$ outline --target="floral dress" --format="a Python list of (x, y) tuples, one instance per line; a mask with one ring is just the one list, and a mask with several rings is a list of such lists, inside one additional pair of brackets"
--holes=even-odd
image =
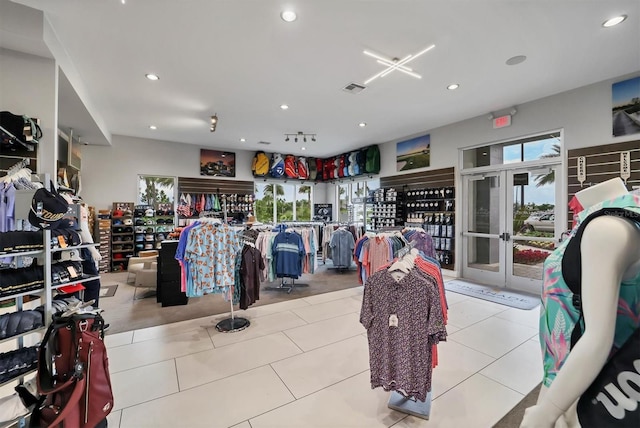
[[(543, 355), (544, 385), (549, 387), (564, 363), (570, 351), (571, 334), (581, 314), (572, 304), (573, 294), (564, 280), (562, 273), (562, 259), (568, 244), (575, 234), (582, 222), (590, 215), (598, 211), (610, 208), (623, 208), (629, 212), (629, 219), (640, 214), (640, 195), (629, 194), (624, 196), (597, 204), (580, 213), (569, 239), (565, 240), (544, 262), (544, 273), (540, 325), (540, 342)], [(640, 325), (640, 272), (636, 277), (621, 283), (617, 314), (613, 351), (619, 348)]]

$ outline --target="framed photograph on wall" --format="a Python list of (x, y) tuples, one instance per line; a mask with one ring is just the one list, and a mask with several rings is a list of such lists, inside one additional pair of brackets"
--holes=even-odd
[(69, 137), (65, 133), (58, 129), (57, 136), (57, 151), (58, 167), (64, 167), (68, 164), (69, 152)]
[(421, 136), (397, 143), (397, 171), (405, 171), (418, 168), (422, 168), (430, 166), (430, 134)]
[(200, 162), (200, 175), (203, 176), (226, 177), (235, 177), (235, 153), (231, 152), (201, 149)]
[(622, 136), (640, 133), (640, 77), (636, 77), (621, 82), (613, 83), (612, 88), (612, 129), (614, 137)]
[(68, 152), (68, 165), (78, 170), (82, 169), (81, 168), (81, 146), (80, 142), (78, 138), (73, 139), (73, 135), (71, 135), (70, 142), (70, 146)]
[(176, 177), (142, 175), (138, 175), (137, 205), (150, 205), (155, 207), (157, 203), (169, 204), (174, 205), (175, 197), (175, 185)]

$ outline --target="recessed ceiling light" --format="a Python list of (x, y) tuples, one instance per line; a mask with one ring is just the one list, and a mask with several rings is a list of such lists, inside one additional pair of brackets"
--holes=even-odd
[(627, 16), (628, 15), (622, 15), (609, 19), (602, 24), (602, 26), (606, 28), (614, 26), (619, 24), (626, 20)]
[(280, 108), (283, 110), (286, 110), (290, 107), (286, 104), (282, 104), (281, 106), (280, 104)]
[(282, 12), (280, 16), (286, 22), (292, 22), (296, 20), (297, 18), (297, 16), (295, 12), (290, 10), (286, 10)]
[(362, 122), (357, 125), (360, 127), (364, 127), (368, 124), (364, 123), (366, 122)]
[(506, 65), (516, 65), (521, 63), (525, 61), (527, 57), (523, 55), (518, 55), (512, 57), (505, 61)]
[(247, 140), (244, 138), (240, 138), (240, 142), (244, 142)]
[(126, 0), (121, 0), (121, 3), (124, 5), (126, 2)]
[(459, 88), (459, 84), (453, 83), (455, 84), (451, 84), (447, 86), (447, 89), (450, 90), (454, 90), (458, 88)]
[(306, 147), (305, 147), (300, 148), (304, 151), (305, 149), (306, 151)]
[(154, 125), (150, 125), (149, 128), (149, 129), (154, 130), (158, 129), (156, 128), (158, 127)]
[(159, 76), (158, 75), (149, 73), (150, 74), (145, 74), (145, 77), (150, 80), (155, 81), (159, 80)]

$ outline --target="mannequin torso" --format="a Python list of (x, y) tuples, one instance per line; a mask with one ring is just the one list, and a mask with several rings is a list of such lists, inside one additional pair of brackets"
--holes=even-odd
[[(580, 217), (580, 222), (592, 213), (612, 207), (625, 207), (631, 215), (626, 218), (622, 216), (606, 215), (596, 218), (586, 226), (580, 246), (582, 262), (582, 308), (585, 326), (583, 335), (573, 348), (569, 350), (570, 333), (578, 318), (579, 311), (572, 307), (569, 293), (569, 305), (563, 300), (563, 279), (558, 276), (557, 255), (561, 258), (567, 242), (558, 248), (545, 264), (545, 289), (541, 319), (541, 342), (545, 356), (544, 364), (545, 376), (537, 405), (526, 410), (521, 427), (579, 426), (573, 405), (595, 378), (605, 363), (612, 349), (620, 346), (638, 325), (640, 303), (640, 224), (633, 219), (636, 212), (640, 214), (640, 197), (631, 195), (611, 180), (601, 187), (595, 186), (580, 198), (580, 193), (576, 195), (586, 210)], [(561, 317), (551, 309), (559, 302), (568, 307)]]

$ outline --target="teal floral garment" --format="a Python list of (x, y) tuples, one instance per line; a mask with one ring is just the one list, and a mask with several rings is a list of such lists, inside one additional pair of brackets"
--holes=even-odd
[[(579, 214), (569, 239), (565, 240), (544, 262), (544, 271), (540, 326), (540, 341), (543, 357), (544, 385), (549, 387), (564, 363), (569, 353), (572, 331), (579, 318), (579, 311), (575, 309), (572, 303), (572, 294), (562, 276), (562, 259), (568, 243), (573, 236), (584, 219), (597, 211), (609, 208), (620, 208), (640, 214), (640, 195), (630, 194), (611, 200), (602, 202), (593, 206)], [(640, 324), (640, 272), (635, 278), (621, 283), (620, 295), (618, 305), (615, 336), (612, 352), (620, 347)]]

